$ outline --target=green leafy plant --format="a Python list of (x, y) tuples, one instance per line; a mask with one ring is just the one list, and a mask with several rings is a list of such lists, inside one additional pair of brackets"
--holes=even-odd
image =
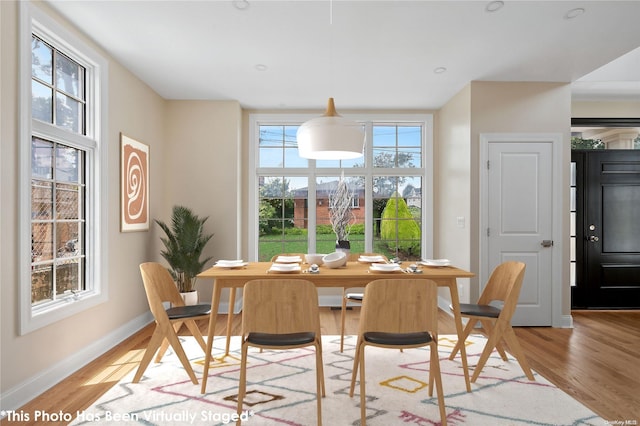
[(214, 234), (204, 234), (204, 224), (209, 217), (201, 218), (193, 213), (189, 208), (181, 206), (174, 206), (172, 211), (171, 226), (157, 219), (155, 221), (162, 229), (166, 236), (160, 238), (165, 247), (160, 253), (169, 264), (171, 274), (176, 282), (180, 292), (190, 292), (194, 290), (196, 276), (203, 271), (205, 264), (213, 257), (208, 257), (202, 260), (200, 259), (204, 248)]
[(391, 250), (399, 250), (409, 254), (415, 254), (419, 252), (420, 246), (421, 230), (417, 223), (413, 218), (411, 213), (404, 199), (395, 192), (388, 200), (385, 208), (382, 213), (381, 236)]

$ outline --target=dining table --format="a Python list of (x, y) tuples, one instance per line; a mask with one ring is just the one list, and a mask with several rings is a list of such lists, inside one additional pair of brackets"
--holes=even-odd
[[(348, 261), (344, 266), (337, 268), (331, 268), (321, 265), (316, 273), (310, 273), (307, 264), (293, 270), (277, 271), (272, 270), (272, 262), (243, 262), (239, 266), (225, 267), (215, 265), (202, 272), (196, 277), (213, 281), (213, 287), (211, 305), (211, 314), (209, 322), (201, 390), (203, 395), (206, 391), (210, 364), (212, 357), (214, 334), (221, 293), (224, 288), (230, 289), (225, 356), (229, 354), (231, 327), (236, 289), (243, 288), (246, 282), (256, 279), (271, 279), (294, 278), (304, 279), (312, 282), (318, 287), (348, 288), (355, 287), (364, 287), (373, 280), (388, 278), (410, 279), (421, 278), (435, 281), (439, 287), (445, 287), (449, 289), (451, 300), (451, 306), (458, 338), (462, 338), (463, 334), (462, 318), (460, 314), (460, 303), (457, 282), (457, 278), (468, 278), (475, 277), (474, 273), (450, 265), (444, 266), (419, 266), (419, 273), (412, 272), (408, 269), (401, 269), (394, 271), (374, 270), (369, 262)], [(461, 344), (460, 355), (467, 392), (471, 391), (465, 346)]]

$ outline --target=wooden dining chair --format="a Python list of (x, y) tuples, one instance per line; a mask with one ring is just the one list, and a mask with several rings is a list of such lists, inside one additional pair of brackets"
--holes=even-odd
[(425, 279), (382, 279), (373, 281), (366, 286), (359, 324), (359, 329), (349, 396), (353, 397), (358, 369), (360, 373), (360, 395), (361, 425), (365, 425), (366, 420), (365, 357), (365, 346), (373, 346), (385, 348), (402, 349), (429, 347), (430, 357), (428, 394), (432, 397), (433, 391), (432, 384), (435, 380), (441, 425), (446, 426), (446, 417), (438, 351), (437, 336), (438, 313), (437, 300), (437, 285), (434, 281)]
[[(183, 324), (187, 327), (202, 349), (206, 352), (206, 345), (198, 326), (195, 321), (209, 319), (212, 307), (208, 304), (202, 304), (186, 306), (168, 270), (159, 263), (147, 262), (139, 266), (150, 309), (153, 315), (155, 323), (155, 328), (132, 383), (138, 383), (153, 357), (157, 353), (155, 363), (159, 362), (170, 344), (193, 383), (198, 384), (197, 379), (181, 344), (177, 334)], [(163, 304), (168, 301), (172, 306), (167, 309)]]
[(311, 281), (296, 279), (259, 279), (247, 282), (244, 287), (243, 297), (241, 360), (240, 379), (237, 410), (238, 414), (242, 414), (243, 402), (246, 392), (247, 358), (249, 346), (265, 349), (281, 350), (314, 346), (316, 355), (317, 424), (322, 425), (321, 399), (325, 394), (318, 298), (316, 286)]
[[(343, 292), (341, 310), (341, 329), (340, 352), (343, 352), (344, 343), (347, 303), (353, 303), (362, 304), (362, 302), (364, 295), (362, 287), (353, 287), (351, 288), (343, 288)], [(378, 253), (350, 253), (348, 260), (351, 261), (357, 261), (362, 256), (381, 256), (386, 263), (388, 261), (387, 257)]]
[[(460, 304), (461, 316), (470, 318), (463, 331), (463, 336), (456, 344), (450, 355), (449, 359), (453, 359), (478, 322), (481, 324), (481, 328), (475, 330), (482, 331), (488, 338), (470, 381), (475, 383), (494, 348), (498, 351), (503, 361), (509, 361), (502, 345), (503, 340), (529, 380), (535, 380), (512, 326), (511, 321), (516, 309), (521, 288), (524, 277), (526, 265), (522, 262), (508, 261), (497, 266), (492, 273), (485, 287), (476, 304)], [(495, 304), (502, 304), (501, 308)]]

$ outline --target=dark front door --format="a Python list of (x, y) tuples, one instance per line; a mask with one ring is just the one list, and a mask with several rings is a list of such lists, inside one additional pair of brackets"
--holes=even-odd
[(576, 285), (573, 289), (572, 305), (576, 308), (640, 308), (640, 150), (594, 150), (592, 151), (573, 151), (572, 156), (577, 162), (577, 191), (578, 211), (576, 227), (577, 244)]

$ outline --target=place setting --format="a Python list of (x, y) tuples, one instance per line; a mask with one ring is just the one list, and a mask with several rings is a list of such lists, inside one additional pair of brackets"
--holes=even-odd
[(303, 259), (298, 255), (289, 256), (287, 255), (278, 255), (274, 262), (274, 263), (279, 264), (298, 264), (302, 263)]
[(431, 267), (444, 267), (451, 266), (451, 261), (448, 259), (426, 259), (419, 262), (417, 262), (421, 265)]
[(380, 272), (387, 273), (400, 272), (404, 272), (399, 264), (393, 263), (371, 263), (370, 267), (369, 265), (369, 270), (372, 272)]
[(269, 273), (290, 273), (301, 272), (301, 268), (300, 264), (294, 263), (273, 263), (267, 271)]
[(368, 263), (377, 264), (386, 263), (386, 260), (384, 256), (380, 255), (360, 255), (357, 261), (361, 263)]
[(246, 262), (241, 259), (236, 259), (238, 260), (218, 260), (214, 265), (215, 268), (232, 269), (240, 268), (244, 267), (248, 265), (248, 262)]

